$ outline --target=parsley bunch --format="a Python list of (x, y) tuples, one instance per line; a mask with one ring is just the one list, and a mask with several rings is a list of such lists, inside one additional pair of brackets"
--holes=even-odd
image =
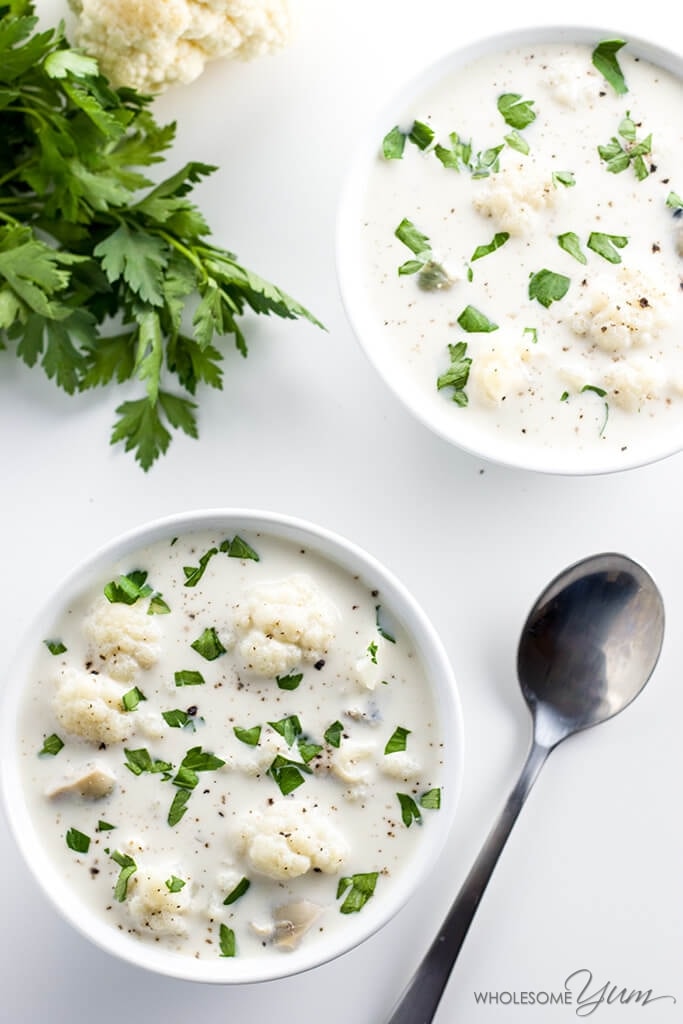
[[(197, 437), (196, 386), (222, 387), (221, 354), (215, 340), (231, 334), (238, 350), (246, 357), (248, 347), (237, 319), (247, 310), (320, 324), (307, 308), (239, 263), (235, 255), (208, 242), (209, 224), (189, 198), (194, 185), (217, 168), (193, 161), (156, 185), (141, 169), (161, 162), (174, 139), (175, 124), (158, 125), (149, 109), (152, 99), (127, 88), (113, 89), (99, 72), (96, 61), (69, 47), (63, 25), (38, 33), (33, 3), (22, 0), (0, 3), (0, 350), (15, 346), (17, 355), (30, 367), (38, 365), (68, 394), (132, 378), (142, 382), (142, 396), (119, 405), (110, 441), (123, 443), (146, 471), (169, 446), (172, 428)], [(167, 377), (176, 378), (183, 393), (162, 386)]]

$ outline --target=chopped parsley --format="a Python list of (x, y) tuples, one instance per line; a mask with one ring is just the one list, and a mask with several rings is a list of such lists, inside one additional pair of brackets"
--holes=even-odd
[(589, 237), (587, 244), (588, 248), (595, 252), (612, 264), (618, 264), (622, 262), (620, 254), (617, 250), (625, 247), (628, 243), (628, 237), (608, 234), (600, 232), (592, 232)]
[(71, 827), (66, 833), (65, 839), (67, 847), (73, 851), (78, 853), (85, 854), (88, 852), (91, 842), (90, 837), (75, 828)]
[(351, 876), (342, 877), (339, 881), (336, 894), (338, 901), (343, 896), (345, 897), (339, 909), (344, 914), (359, 912), (374, 894), (379, 873), (374, 871), (369, 873), (358, 873)]
[(129, 712), (136, 710), (140, 703), (146, 700), (144, 693), (136, 686), (131, 689), (122, 695), (121, 701), (124, 711)]
[(418, 147), (422, 151), (426, 150), (431, 144), (434, 138), (434, 132), (431, 126), (419, 121), (415, 120), (408, 135), (409, 140)]
[(513, 93), (506, 93), (499, 96), (497, 102), (497, 108), (507, 125), (517, 130), (522, 130), (532, 123), (537, 117), (533, 109), (534, 101), (522, 99), (521, 94)]
[(224, 540), (220, 546), (220, 551), (227, 554), (229, 557), (260, 562), (260, 557), (256, 551), (245, 541), (237, 535), (231, 540)]
[(396, 238), (404, 244), (417, 258), (413, 260), (408, 260), (399, 267), (398, 271), (399, 275), (407, 275), (419, 272), (432, 255), (430, 239), (425, 235), (407, 218), (403, 218), (394, 232)]
[(246, 744), (252, 746), (258, 745), (261, 733), (261, 726), (258, 725), (250, 728), (242, 728), (237, 726), (233, 727), (233, 732), (237, 739)]
[(167, 824), (172, 827), (179, 823), (186, 811), (186, 806), (192, 792), (187, 789), (178, 789), (173, 798), (167, 817)]
[(148, 596), (153, 592), (151, 586), (146, 583), (148, 573), (143, 570), (134, 570), (129, 573), (119, 576), (117, 580), (111, 581), (104, 586), (104, 594), (111, 603), (120, 603), (131, 605), (141, 598)]
[(52, 655), (57, 656), (67, 651), (67, 648), (61, 640), (45, 640), (44, 642), (49, 651)]
[(434, 788), (427, 791), (420, 796), (419, 801), (420, 806), (425, 809), (431, 809), (436, 810), (440, 809), (441, 803), (441, 788)]
[(556, 273), (547, 269), (543, 269), (530, 275), (528, 291), (530, 299), (537, 299), (546, 309), (555, 301), (562, 299), (566, 294), (570, 285), (570, 279), (564, 275)]
[(177, 791), (172, 801), (167, 817), (167, 823), (171, 826), (177, 825), (186, 812), (187, 804), (192, 792), (199, 782), (198, 773), (201, 772), (217, 770), (225, 764), (224, 760), (209, 752), (203, 750), (200, 745), (189, 749), (185, 755), (171, 783), (177, 787)]
[(282, 676), (276, 676), (276, 681), (278, 688), (289, 691), (292, 691), (298, 688), (303, 678), (303, 673), (291, 672)]
[(195, 731), (195, 716), (191, 715), (186, 711), (181, 709), (172, 709), (161, 712), (162, 717), (169, 727), (176, 728), (184, 728), (190, 726)]
[(508, 232), (497, 232), (490, 243), (477, 246), (471, 257), (472, 262), (491, 254), (499, 249), (509, 240), (510, 236)]
[[(599, 397), (604, 399), (607, 395), (606, 390), (596, 385), (586, 384), (580, 389), (580, 393), (591, 392), (595, 393)], [(609, 412), (609, 405), (606, 400), (604, 403), (604, 408), (605, 412), (603, 421), (599, 431), (599, 436), (603, 436), (608, 422)]]
[(451, 132), (449, 136), (450, 148), (439, 144), (434, 149), (435, 154), (444, 167), (459, 172), (465, 170), (469, 171), (473, 178), (477, 179), (489, 176), (491, 173), (499, 170), (499, 156), (504, 148), (504, 144), (482, 151), (474, 153), (471, 141), (466, 142), (460, 138), (457, 132)]
[(64, 743), (57, 734), (54, 733), (44, 739), (43, 745), (39, 752), (39, 756), (44, 755), (56, 756), (64, 746)]
[(587, 258), (581, 247), (579, 236), (574, 232), (567, 232), (557, 236), (557, 240), (560, 247), (580, 263), (587, 264)]
[(498, 329), (498, 325), (489, 320), (486, 316), (474, 307), (469, 304), (460, 314), (457, 319), (457, 322), (462, 329), (468, 333), (489, 333)]
[(299, 719), (297, 715), (292, 715), (277, 721), (267, 723), (284, 738), (288, 746), (292, 746), (298, 737), (302, 735), (303, 730)]
[(384, 753), (386, 755), (406, 750), (407, 744), (407, 738), (411, 730), (398, 725), (385, 746)]
[(325, 730), (324, 737), (327, 743), (336, 748), (339, 748), (343, 731), (343, 725), (338, 719)]
[(287, 796), (305, 782), (304, 773), (310, 774), (313, 770), (304, 762), (297, 762), (279, 755), (277, 755), (269, 767), (266, 774), (270, 775), (279, 787), (283, 796)]
[(199, 583), (205, 572), (211, 558), (218, 553), (217, 547), (212, 547), (200, 557), (198, 566), (183, 566), (183, 572), (185, 577), (184, 586), (190, 587), (194, 587)]
[(221, 922), (219, 930), (219, 944), (221, 957), (234, 957), (236, 954), (236, 943), (235, 934), (233, 930)]
[(529, 335), (532, 343), (537, 345), (538, 341), (538, 329), (533, 327), (526, 327), (523, 331), (523, 336)]
[(202, 657), (206, 660), (211, 661), (216, 659), (226, 652), (226, 649), (221, 642), (214, 627), (207, 627), (197, 639), (190, 644), (191, 648), (195, 650)]
[(135, 775), (138, 776), (144, 773), (154, 773), (152, 774), (172, 772), (173, 766), (171, 763), (157, 759), (153, 759), (146, 748), (130, 749), (123, 748), (126, 756), (125, 766)]
[(299, 740), (297, 748), (301, 757), (303, 762), (307, 764), (321, 752), (323, 747), (319, 744), (303, 742)]
[(126, 898), (129, 879), (137, 870), (136, 862), (128, 855), (116, 850), (109, 856), (118, 864), (121, 869), (115, 886), (114, 895), (115, 899), (119, 902), (123, 902)]
[(165, 885), (170, 893), (176, 893), (181, 891), (185, 887), (186, 882), (174, 875), (171, 875), (171, 877), (165, 881)]
[(250, 880), (245, 877), (244, 876), (228, 894), (223, 901), (223, 905), (227, 906), (233, 904), (243, 896), (247, 892), (251, 885)]
[(416, 802), (410, 795), (402, 793), (396, 793), (400, 805), (402, 821), (406, 827), (410, 827), (413, 821), (420, 825), (422, 824), (422, 816), (419, 808)]
[(175, 684), (177, 687), (186, 686), (201, 685), (205, 684), (204, 678), (200, 672), (195, 670), (179, 670), (174, 673)]
[(147, 615), (164, 614), (169, 614), (171, 610), (169, 606), (160, 593), (154, 593), (150, 599)]
[(382, 144), (382, 154), (386, 160), (402, 159), (405, 150), (406, 134), (400, 130), (397, 124), (385, 135)]
[(674, 210), (674, 215), (676, 215), (683, 211), (683, 198), (673, 191), (670, 191), (666, 200), (666, 205)]
[(555, 187), (559, 185), (566, 187), (573, 187), (576, 185), (576, 181), (574, 173), (570, 171), (552, 171), (552, 182)]
[(528, 155), (530, 151), (530, 147), (528, 143), (520, 133), (516, 130), (504, 136), (505, 141), (509, 147), (525, 155)]
[(468, 398), (464, 389), (468, 381), (472, 359), (466, 355), (467, 349), (467, 342), (459, 342), (448, 346), (451, 363), (450, 367), (437, 378), (437, 389), (441, 390), (447, 387), (454, 387), (452, 399), (458, 406), (465, 407), (468, 403)]
[(622, 71), (617, 58), (618, 52), (626, 45), (625, 41), (617, 39), (601, 41), (594, 49), (592, 55), (592, 62), (595, 67), (612, 87), (617, 94), (622, 95), (629, 91)]
[(373, 641), (367, 646), (367, 653), (369, 657), (372, 664), (377, 665), (377, 661), (378, 645)]
[(607, 144), (598, 146), (599, 155), (606, 165), (606, 169), (611, 173), (619, 173), (631, 166), (638, 181), (646, 179), (650, 172), (644, 157), (652, 152), (652, 134), (648, 134), (640, 143), (637, 139), (637, 126), (628, 111), (618, 126), (618, 133), (624, 141), (624, 144), (614, 135)]
[(99, 833), (106, 831), (114, 830), (117, 827), (106, 821), (99, 819), (95, 831)]

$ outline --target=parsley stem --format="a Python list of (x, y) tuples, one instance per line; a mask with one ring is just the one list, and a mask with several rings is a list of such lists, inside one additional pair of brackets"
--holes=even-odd
[(207, 270), (201, 260), (194, 251), (185, 246), (172, 235), (162, 229), (159, 229), (154, 232), (156, 234), (174, 248), (194, 265), (200, 273), (203, 281), (208, 281), (209, 277)]

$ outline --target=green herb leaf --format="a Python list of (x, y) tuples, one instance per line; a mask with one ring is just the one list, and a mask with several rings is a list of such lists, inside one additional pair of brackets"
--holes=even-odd
[(125, 766), (135, 775), (140, 775), (144, 773), (163, 773), (171, 771), (173, 767), (171, 763), (157, 759), (153, 759), (146, 748), (130, 749), (124, 748), (124, 752), (126, 756)]
[(44, 642), (51, 654), (57, 656), (67, 651), (67, 648), (61, 640), (45, 640)]
[(77, 829), (72, 827), (68, 829), (65, 839), (67, 847), (73, 851), (79, 853), (86, 854), (89, 850), (91, 840), (88, 836), (81, 832)]
[(498, 325), (489, 320), (486, 316), (474, 307), (469, 304), (457, 318), (457, 322), (463, 330), (469, 333), (487, 333), (492, 332), (498, 329)]
[(617, 58), (618, 52), (626, 45), (625, 41), (616, 39), (603, 40), (597, 45), (592, 54), (592, 63), (612, 87), (617, 94), (622, 95), (629, 91), (622, 71)]
[(186, 882), (174, 875), (171, 875), (171, 877), (165, 881), (165, 885), (170, 893), (176, 893), (181, 891), (185, 887)]
[(104, 588), (104, 594), (111, 603), (123, 603), (129, 605), (136, 603), (140, 598), (145, 597), (152, 593), (152, 589), (146, 582), (148, 573), (143, 570), (135, 570), (127, 574), (122, 575), (117, 579), (106, 584)]
[(440, 809), (441, 803), (441, 788), (434, 788), (427, 791), (420, 796), (419, 801), (420, 806), (425, 809), (431, 809), (436, 810)]
[(183, 728), (190, 726), (194, 730), (195, 728), (194, 717), (187, 712), (181, 709), (173, 709), (161, 712), (162, 717), (169, 727), (176, 728)]
[(64, 743), (58, 735), (53, 733), (45, 738), (43, 745), (39, 752), (39, 756), (44, 755), (56, 756), (64, 746)]
[(513, 93), (505, 93), (498, 97), (497, 107), (505, 122), (511, 127), (521, 131), (535, 120), (536, 115), (532, 108), (535, 101), (523, 100), (521, 94)]
[(148, 615), (163, 614), (169, 614), (171, 610), (167, 603), (159, 593), (155, 593), (151, 598), (148, 608)]
[(183, 570), (185, 577), (184, 586), (191, 587), (195, 587), (200, 581), (203, 576), (207, 566), (212, 557), (218, 553), (218, 548), (213, 547), (200, 557), (198, 566), (184, 566)]
[(592, 392), (596, 394), (600, 397), (604, 398), (607, 394), (606, 390), (598, 386), (594, 385), (586, 384), (580, 389), (581, 393), (586, 392)]
[(299, 740), (297, 748), (304, 764), (308, 764), (324, 749), (320, 744), (308, 743)]
[(291, 672), (285, 675), (276, 677), (276, 681), (279, 688), (284, 690), (291, 691), (297, 689), (303, 678), (303, 673)]
[(530, 146), (524, 137), (517, 131), (514, 131), (504, 136), (505, 141), (509, 147), (525, 155), (528, 155), (530, 151)]
[(197, 639), (190, 644), (191, 648), (201, 655), (205, 660), (212, 661), (216, 659), (226, 652), (226, 649), (221, 642), (214, 627), (207, 627)]
[(404, 218), (395, 230), (394, 235), (416, 255), (431, 254), (431, 248), (429, 240), (424, 234), (421, 233), (409, 219)]
[(410, 795), (402, 793), (396, 793), (400, 805), (402, 820), (406, 827), (410, 827), (414, 820), (418, 824), (422, 824), (422, 816), (419, 808), (416, 802)]
[(96, 828), (96, 832), (102, 832), (107, 831), (114, 830), (116, 826), (108, 822), (103, 820), (99, 820)]
[(368, 645), (367, 650), (371, 662), (376, 665), (377, 661), (378, 645), (373, 641)]
[(340, 721), (336, 720), (324, 731), (324, 740), (334, 748), (339, 748), (343, 731), (343, 726)]
[(415, 120), (408, 135), (409, 140), (418, 147), (422, 151), (426, 150), (432, 142), (434, 138), (434, 131), (430, 126), (422, 122)]
[(174, 680), (177, 687), (185, 686), (204, 685), (205, 681), (204, 678), (200, 672), (195, 670), (179, 670), (174, 673)]
[(284, 738), (288, 746), (292, 746), (298, 737), (302, 735), (302, 727), (299, 719), (296, 715), (292, 715), (277, 721), (271, 721), (267, 723)]
[(270, 775), (278, 785), (283, 796), (287, 796), (305, 782), (304, 773), (312, 773), (310, 769), (305, 762), (296, 762), (287, 758), (277, 755), (269, 767), (266, 774)]
[(179, 788), (174, 795), (167, 817), (167, 824), (172, 827), (178, 824), (186, 812), (187, 804), (191, 795), (191, 790), (182, 788)]
[(384, 750), (385, 755), (391, 754), (397, 752), (405, 751), (407, 747), (407, 738), (411, 731), (401, 726), (397, 726), (387, 743)]
[(220, 550), (227, 553), (229, 557), (256, 561), (260, 561), (260, 556), (250, 545), (239, 536), (235, 536), (232, 540), (223, 542), (220, 547)]
[(500, 232), (495, 234), (491, 242), (487, 244), (477, 246), (471, 257), (472, 262), (491, 254), (499, 249), (509, 240), (510, 236), (508, 232)]
[(234, 957), (236, 954), (236, 943), (235, 934), (233, 930), (221, 922), (219, 930), (219, 944), (221, 957)]
[(401, 159), (404, 153), (406, 138), (406, 134), (402, 132), (398, 126), (394, 126), (385, 136), (382, 143), (382, 152), (385, 160)]
[(587, 264), (587, 258), (581, 248), (580, 240), (577, 234), (573, 232), (567, 232), (557, 236), (559, 246), (579, 262), (583, 264)]
[(523, 336), (529, 335), (533, 344), (536, 344), (538, 341), (538, 332), (537, 328), (527, 327), (523, 329)]
[(243, 896), (247, 892), (251, 885), (250, 880), (245, 877), (243, 877), (225, 898), (222, 904), (227, 906), (233, 904)]
[(670, 191), (666, 200), (666, 205), (674, 210), (674, 214), (677, 211), (683, 210), (683, 198), (673, 191)]
[(575, 176), (573, 172), (565, 171), (559, 171), (557, 172), (552, 172), (552, 181), (555, 188), (559, 185), (566, 187), (574, 187), (576, 184)]
[(126, 899), (128, 884), (131, 877), (137, 870), (136, 862), (128, 855), (117, 850), (111, 854), (111, 858), (118, 864), (121, 869), (115, 886), (114, 897), (118, 902), (122, 902)]
[(181, 769), (186, 769), (193, 772), (211, 771), (216, 770), (224, 766), (225, 761), (214, 754), (203, 750), (201, 746), (197, 746), (188, 750), (181, 763)]
[(437, 378), (437, 386), (439, 390), (449, 387), (454, 387), (453, 400), (458, 405), (462, 407), (466, 406), (468, 402), (467, 394), (464, 389), (468, 380), (472, 359), (466, 355), (467, 349), (467, 342), (460, 342), (448, 345), (451, 362), (450, 367)]
[(620, 254), (617, 250), (625, 247), (628, 243), (628, 238), (625, 236), (612, 235), (599, 232), (591, 232), (587, 244), (588, 248), (600, 255), (609, 262), (613, 264), (618, 264), (622, 262)]
[(255, 746), (259, 743), (261, 732), (261, 726), (258, 725), (250, 728), (233, 727), (233, 731), (237, 739), (250, 746)]
[(339, 909), (344, 914), (359, 912), (374, 894), (379, 875), (377, 871), (367, 873), (359, 873), (341, 878), (338, 883), (336, 896), (338, 900), (345, 896), (344, 900)]
[(544, 268), (530, 276), (528, 293), (530, 299), (537, 299), (546, 309), (555, 301), (559, 301), (566, 295), (570, 285), (570, 279), (564, 275), (559, 274)]
[(141, 701), (145, 701), (146, 698), (142, 691), (136, 686), (122, 695), (122, 699), (121, 697), (123, 709), (128, 712), (136, 710)]

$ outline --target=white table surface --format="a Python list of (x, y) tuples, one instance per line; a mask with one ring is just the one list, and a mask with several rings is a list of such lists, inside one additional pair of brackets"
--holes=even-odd
[[(411, 588), (445, 641), (458, 678), (465, 723), (465, 773), (456, 827), (429, 883), (387, 927), (355, 952), (303, 976), (261, 986), (205, 987), (156, 977), (93, 948), (58, 917), (29, 875), (6, 828), (0, 831), (2, 1019), (20, 1024), (56, 1020), (179, 1024), (192, 1020), (346, 1024), (381, 1024), (430, 941), (522, 765), (531, 725), (514, 677), (517, 635), (531, 602), (556, 571), (585, 554), (618, 549), (645, 563), (663, 590), (669, 625), (660, 662), (648, 688), (622, 716), (561, 746), (549, 759), (500, 861), (437, 1013), (437, 1024), (574, 1020), (578, 1005), (524, 1006), (522, 992), (562, 992), (567, 975), (582, 968), (592, 972), (592, 991), (611, 985), (677, 997), (639, 1005), (597, 1006), (595, 1020), (671, 1022), (683, 1020), (683, 832), (681, 802), (683, 694), (682, 455), (627, 473), (583, 479), (542, 476), (497, 467), (455, 450), (412, 420), (372, 371), (346, 323), (334, 274), (334, 224), (339, 190), (357, 126), (405, 76), (449, 48), (498, 30), (536, 22), (589, 23), (670, 46), (682, 43), (680, 8), (660, 0), (641, 5), (577, 0), (568, 9), (520, 0), (493, 17), (493, 5), (394, 0), (299, 1), (301, 17), (295, 40), (282, 54), (250, 64), (212, 66), (197, 83), (157, 100), (157, 117), (180, 122), (173, 167), (192, 157), (221, 167), (196, 193), (220, 243), (311, 307), (330, 330), (267, 318), (249, 324), (250, 357), (227, 354), (225, 389), (202, 394), (199, 443), (177, 436), (168, 454), (146, 475), (107, 439), (115, 408), (127, 393), (111, 389), (69, 398), (7, 354), (0, 354), (1, 614), (6, 654), (27, 625), (35, 604), (76, 561), (115, 534), (153, 517), (196, 507), (249, 506), (300, 516), (347, 535), (379, 557)], [(37, 6), (47, 25), (66, 14), (66, 3), (45, 1)], [(481, 1005), (474, 994), (514, 993), (519, 1005)]]

